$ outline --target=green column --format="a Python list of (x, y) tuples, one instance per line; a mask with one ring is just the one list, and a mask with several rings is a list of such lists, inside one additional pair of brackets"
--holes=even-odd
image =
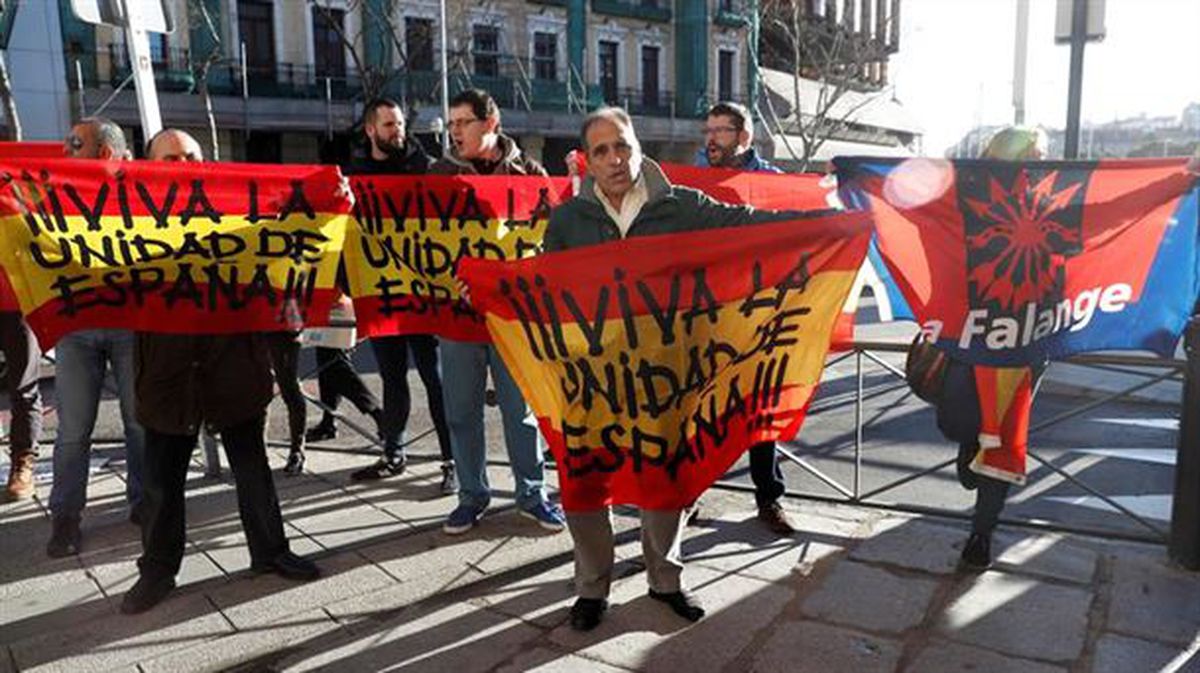
[(78, 20), (72, 11), (70, 0), (58, 0), (60, 11), (60, 24), (66, 60), (66, 71), (69, 82), (74, 86), (74, 63), (77, 59), (81, 65), (85, 85), (95, 85), (97, 78), (96, 55), (96, 39), (94, 26)]
[(676, 68), (676, 111), (679, 116), (697, 117), (703, 114), (709, 103), (707, 96), (709, 39), (708, 32), (708, 3), (691, 0), (676, 0), (675, 56)]
[(579, 96), (586, 97), (586, 80), (584, 65), (584, 58), (587, 32), (586, 31), (587, 9), (586, 0), (568, 0), (568, 23), (567, 46), (568, 66), (567, 81), (569, 87), (573, 87)]
[[(363, 12), (363, 25), (364, 59), (368, 65), (377, 68), (387, 71), (391, 71), (392, 57), (392, 44), (390, 36), (386, 28), (372, 17), (392, 17), (392, 0), (365, 0), (366, 7)], [(403, 23), (397, 27), (398, 32), (404, 30)]]

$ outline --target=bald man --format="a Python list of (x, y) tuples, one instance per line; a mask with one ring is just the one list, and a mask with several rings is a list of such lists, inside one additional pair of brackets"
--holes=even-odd
[(185, 162), (203, 162), (203, 152), (197, 140), (187, 133), (178, 129), (167, 128), (154, 135), (148, 144), (147, 158), (154, 161)]
[[(275, 334), (252, 333), (220, 335), (137, 333), (137, 388), (138, 418), (147, 430), (142, 534), (143, 554), (138, 560), (139, 578), (122, 600), (121, 611), (128, 614), (144, 612), (160, 602), (173, 590), (185, 548), (185, 487), (189, 463), (202, 423), (220, 434), (236, 485), (238, 508), (250, 553), (252, 571), (275, 573), (291, 579), (310, 580), (320, 576), (316, 564), (291, 552), (283, 527), (279, 504), (266, 456), (264, 425), (273, 390), (268, 344)], [(183, 131), (168, 128), (150, 140), (147, 159), (161, 161), (202, 161), (201, 149), (195, 139)], [(290, 379), (298, 394), (293, 356)], [(288, 375), (276, 364), (277, 375), (285, 381)], [(304, 426), (302, 419), (298, 427), (302, 436)]]
[[(134, 385), (134, 336), (130, 330), (100, 328), (74, 331), (62, 337), (55, 346), (56, 360), (55, 388), (59, 423), (53, 453), (53, 481), (49, 501), (52, 518), (52, 533), (46, 549), (49, 557), (57, 558), (79, 553), (81, 549), (81, 519), (86, 503), (92, 437), (107, 371), (111, 370), (116, 387), (124, 430), (127, 475), (126, 496), (130, 506), (130, 521), (137, 525), (141, 520), (140, 511), (144, 434), (136, 419)], [(93, 116), (75, 124), (64, 141), (64, 155), (69, 158), (120, 162), (129, 155), (123, 130), (110, 120)]]

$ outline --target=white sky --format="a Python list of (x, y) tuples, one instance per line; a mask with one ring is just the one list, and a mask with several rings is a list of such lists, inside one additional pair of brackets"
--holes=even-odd
[[(1012, 88), (1017, 0), (903, 0), (901, 7), (901, 39), (899, 52), (891, 60), (891, 77), (897, 97), (925, 128), (924, 153), (939, 156), (975, 125), (1013, 122)], [(1200, 0), (1106, 0), (1106, 39), (1088, 44), (1085, 51), (1082, 114), (1083, 121), (1102, 122), (1141, 114), (1178, 116), (1189, 102), (1200, 102)], [(1027, 72), (1026, 123), (1065, 128), (1070, 46), (1053, 44), (1056, 0), (1030, 0), (1030, 23)]]

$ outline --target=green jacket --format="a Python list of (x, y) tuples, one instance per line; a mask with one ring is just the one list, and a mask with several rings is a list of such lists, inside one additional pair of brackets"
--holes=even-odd
[[(777, 211), (757, 210), (750, 206), (725, 204), (714, 200), (699, 190), (671, 185), (656, 162), (644, 158), (642, 169), (648, 192), (647, 202), (629, 228), (626, 237), (645, 236), (764, 223), (812, 216), (827, 211)], [(621, 240), (621, 234), (596, 195), (594, 178), (590, 176), (583, 181), (579, 195), (563, 203), (553, 210), (543, 242), (543, 251), (551, 252)]]

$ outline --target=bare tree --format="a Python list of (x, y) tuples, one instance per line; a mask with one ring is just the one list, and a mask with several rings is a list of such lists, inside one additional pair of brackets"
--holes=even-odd
[(22, 130), (18, 111), (11, 87), (6, 61), (2, 52), (0, 52), (0, 96), (8, 123), (10, 140), (18, 141), (22, 140)]
[(189, 52), (193, 74), (197, 88), (197, 92), (201, 97), (204, 105), (212, 152), (213, 161), (220, 161), (220, 149), (218, 132), (209, 85), (209, 75), (213, 66), (219, 63), (223, 58), (222, 37), (204, 0), (186, 0), (190, 26), (197, 28), (209, 38), (209, 48), (204, 50), (198, 49), (194, 43)]
[[(761, 0), (762, 33), (760, 49), (752, 49), (760, 81), (765, 81), (762, 60), (769, 60), (785, 72), (791, 81), (790, 112), (782, 117), (777, 113), (770, 94), (761, 96), (768, 127), (781, 138), (789, 155), (800, 163), (801, 170), (807, 170), (823, 144), (830, 138), (846, 132), (857, 113), (879, 97), (888, 54), (895, 49), (895, 14), (884, 17), (882, 1), (875, 23), (871, 21), (870, 0), (862, 1), (861, 27), (856, 30), (854, 14), (855, 2), (845, 0), (840, 21), (837, 16), (836, 2), (825, 0), (822, 11), (817, 11), (821, 4), (812, 0)], [(758, 58), (761, 49), (769, 53), (766, 59)]]

